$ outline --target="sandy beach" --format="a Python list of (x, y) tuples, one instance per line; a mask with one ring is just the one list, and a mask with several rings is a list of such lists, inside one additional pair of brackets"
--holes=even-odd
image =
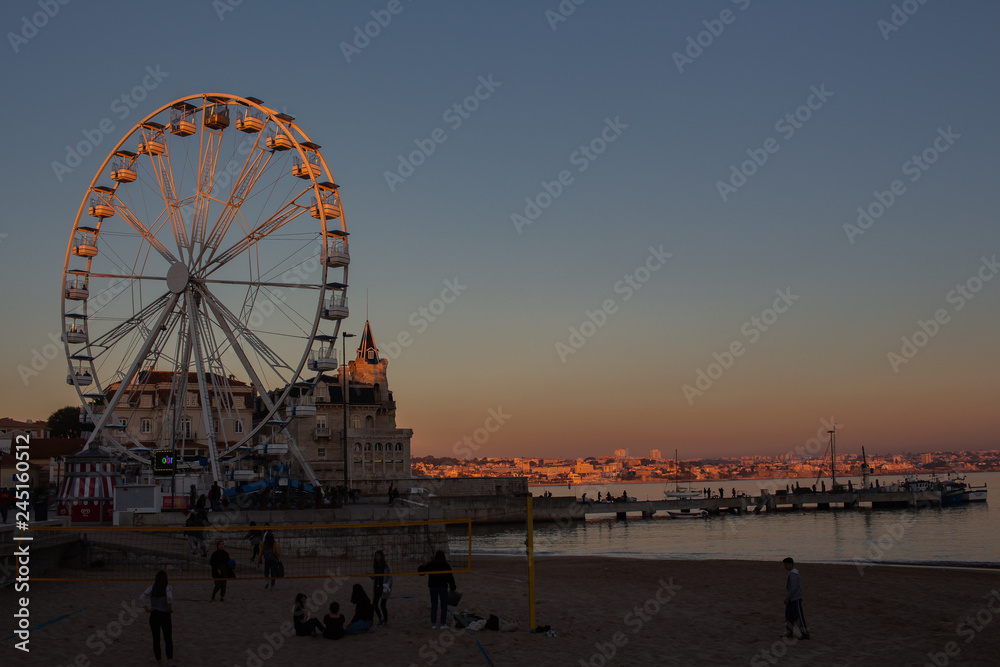
[[(529, 633), (527, 571), (525, 558), (475, 558), (472, 573), (455, 575), (464, 597), (458, 609), (517, 619), (521, 630), (514, 632), (431, 630), (425, 578), (399, 576), (389, 605), (390, 626), (337, 641), (288, 635), (294, 593), (302, 592), (323, 603), (320, 618), (330, 600), (337, 600), (350, 619), (350, 585), (360, 581), (370, 593), (369, 579), (280, 580), (275, 591), (266, 591), (261, 581), (243, 578), (232, 582), (225, 603), (210, 602), (211, 582), (175, 582), (173, 623), (177, 665), (295, 665), (340, 663), (354, 665), (488, 665), (485, 654), (497, 665), (925, 665), (978, 665), (996, 665), (1000, 646), (1000, 572), (924, 568), (799, 564), (805, 593), (805, 610), (812, 637), (809, 641), (782, 641), (785, 573), (780, 563), (741, 561), (660, 561), (586, 557), (550, 557), (537, 559), (537, 624), (551, 626), (559, 636)], [(36, 582), (31, 587), (30, 607), (32, 626), (70, 614), (31, 632), (30, 655), (16, 650), (8, 638), (0, 650), (3, 665), (153, 665), (147, 614), (131, 607), (147, 584), (138, 582), (78, 583)], [(0, 593), (5, 637), (10, 631), (16, 593), (9, 587)]]

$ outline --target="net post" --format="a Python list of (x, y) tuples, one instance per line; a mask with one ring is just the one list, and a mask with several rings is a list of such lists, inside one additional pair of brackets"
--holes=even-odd
[(529, 590), (529, 627), (532, 631), (536, 628), (535, 605), (535, 584), (534, 563), (533, 540), (533, 499), (530, 493), (526, 498), (527, 507), (526, 511), (527, 531), (527, 548), (528, 568)]

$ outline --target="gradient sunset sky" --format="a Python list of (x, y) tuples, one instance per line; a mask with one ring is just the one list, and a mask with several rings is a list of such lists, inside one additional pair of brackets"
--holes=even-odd
[[(34, 31), (24, 26), (41, 11), (36, 0), (3, 4), (3, 214), (0, 223), (0, 274), (4, 283), (1, 416), (39, 419), (76, 400), (61, 354), (24, 382), (20, 372), (59, 330), (61, 269), (76, 210), (107, 151), (141, 118), (178, 97), (212, 91), (254, 96), (290, 114), (321, 146), (341, 190), (352, 246), (349, 332), (360, 333), (367, 316), (387, 358), (399, 425), (414, 429), (413, 454), (448, 455), (496, 410), (508, 416), (476, 453), (483, 456), (583, 456), (679, 448), (682, 457), (788, 453), (836, 418), (841, 453), (1000, 447), (1000, 272), (998, 91), (1000, 6), (993, 2), (612, 2), (321, 2), (70, 2)], [(77, 167), (58, 176), (53, 166), (106, 118), (114, 128)], [(411, 174), (399, 164), (436, 132), (445, 137)], [(132, 109), (119, 99), (144, 81), (152, 87)], [(447, 281), (462, 286), (455, 301), (437, 308)], [(480, 92), (462, 116), (452, 108)], [(857, 227), (860, 207), (873, 215)]]

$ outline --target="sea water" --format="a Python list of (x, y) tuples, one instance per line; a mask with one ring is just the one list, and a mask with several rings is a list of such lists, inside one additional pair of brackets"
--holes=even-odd
[[(601, 555), (638, 558), (775, 560), (790, 555), (802, 561), (852, 563), (862, 568), (877, 562), (925, 564), (1000, 564), (1000, 511), (992, 510), (986, 501), (951, 507), (926, 507), (911, 509), (878, 509), (786, 510), (740, 515), (711, 515), (705, 519), (676, 520), (665, 518), (615, 520), (614, 505), (588, 505), (589, 520), (564, 525), (542, 521), (534, 525), (534, 548), (536, 556), (559, 555)], [(472, 555), (525, 555), (526, 530), (524, 525), (473, 526)], [(530, 487), (536, 497), (547, 490), (556, 496), (597, 497), (597, 493), (621, 496), (623, 492), (639, 500), (663, 500), (664, 484), (621, 484), (562, 487), (548, 486)], [(737, 494), (759, 495), (761, 488), (784, 489), (786, 484), (812, 486), (812, 480), (788, 480), (695, 481), (688, 485), (697, 490), (723, 487), (728, 498), (735, 487)], [(989, 501), (1000, 504), (1000, 473), (968, 473), (966, 482), (976, 486), (986, 483), (992, 492)], [(458, 552), (468, 548), (463, 536), (451, 545)], [(879, 476), (880, 484), (891, 484), (900, 478)], [(845, 478), (837, 482), (852, 481), (857, 489), (860, 478)], [(603, 507), (609, 508), (606, 516), (594, 516)]]

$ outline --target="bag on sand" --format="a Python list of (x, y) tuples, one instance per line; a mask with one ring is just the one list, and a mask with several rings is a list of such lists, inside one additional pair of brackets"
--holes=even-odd
[(274, 577), (280, 578), (285, 576), (285, 568), (282, 561), (278, 560), (275, 564), (275, 568)]
[(448, 594), (447, 600), (448, 606), (457, 606), (460, 601), (462, 597), (462, 593), (456, 590), (452, 590)]

